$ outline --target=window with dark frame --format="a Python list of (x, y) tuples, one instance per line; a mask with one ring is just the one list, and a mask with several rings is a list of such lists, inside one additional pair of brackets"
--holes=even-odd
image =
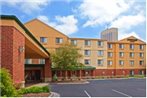
[(84, 62), (87, 66), (88, 65), (90, 64), (90, 60), (89, 59), (85, 59)]
[(61, 38), (56, 38), (56, 43), (60, 43), (58, 44), (63, 43), (63, 39)]
[(91, 45), (91, 41), (89, 40), (85, 40), (85, 46), (90, 46)]
[(47, 43), (47, 37), (40, 37), (40, 42), (43, 43)]

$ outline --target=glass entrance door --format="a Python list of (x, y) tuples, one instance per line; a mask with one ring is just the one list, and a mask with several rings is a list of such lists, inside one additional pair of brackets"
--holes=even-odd
[(41, 70), (26, 70), (25, 73), (25, 81), (28, 82), (36, 82), (41, 81)]

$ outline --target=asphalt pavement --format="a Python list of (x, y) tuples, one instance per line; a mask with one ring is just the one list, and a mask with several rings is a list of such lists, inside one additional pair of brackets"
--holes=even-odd
[(145, 97), (146, 95), (146, 79), (112, 79), (110, 80), (87, 80), (90, 82), (87, 84), (51, 84), (51, 89), (54, 93), (55, 92), (59, 93), (61, 97)]

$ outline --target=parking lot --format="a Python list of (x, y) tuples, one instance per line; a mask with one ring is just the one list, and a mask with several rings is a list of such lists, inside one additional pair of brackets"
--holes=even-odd
[(55, 92), (59, 93), (61, 97), (145, 97), (146, 95), (146, 79), (112, 79), (110, 80), (87, 80), (90, 82), (87, 84), (51, 84), (51, 89), (54, 93)]

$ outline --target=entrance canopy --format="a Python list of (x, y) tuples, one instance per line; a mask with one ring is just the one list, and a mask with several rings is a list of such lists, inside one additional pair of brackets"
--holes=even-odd
[(1, 15), (1, 19), (0, 26), (12, 26), (16, 28), (25, 38), (25, 45), (20, 46), (20, 49), (19, 50), (23, 52), (25, 52), (25, 58), (49, 58), (49, 53), (40, 43), (32, 34), (19, 20), (17, 17), (13, 16)]

